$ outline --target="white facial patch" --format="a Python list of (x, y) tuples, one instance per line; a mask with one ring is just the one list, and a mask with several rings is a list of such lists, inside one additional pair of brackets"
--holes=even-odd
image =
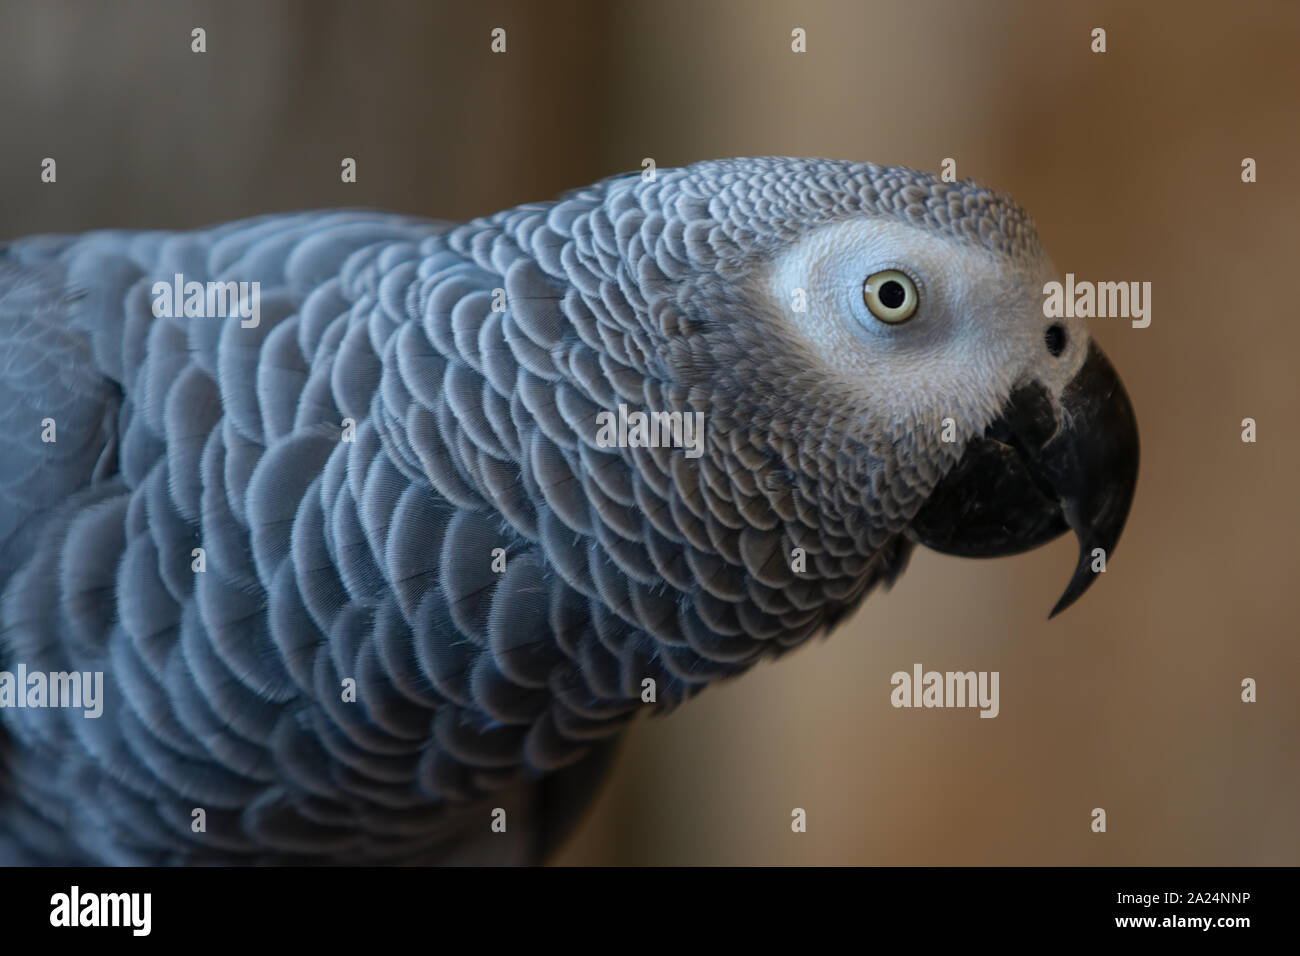
[[(829, 225), (810, 234), (777, 257), (765, 278), (770, 305), (790, 324), (828, 373), (862, 400), (859, 406), (884, 411), (890, 420), (924, 428), (950, 417), (962, 438), (978, 432), (998, 413), (1013, 387), (1028, 376), (1043, 382), (1056, 394), (1082, 363), (1087, 329), (1068, 328), (1069, 348), (1059, 357), (1051, 356), (1045, 345), (1041, 300), (1042, 276), (1051, 274), (1050, 261), (1022, 265), (979, 246), (892, 218), (865, 217)], [(914, 282), (921, 302), (908, 320), (893, 325), (875, 317), (863, 299), (863, 284), (869, 276), (885, 270), (901, 270)]]

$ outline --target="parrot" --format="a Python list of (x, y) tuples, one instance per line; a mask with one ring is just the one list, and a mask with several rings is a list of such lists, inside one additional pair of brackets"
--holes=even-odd
[(353, 209), (274, 214), (190, 231), (105, 231), (12, 238), (0, 251), (0, 863), (11, 865), (531, 865), (550, 860), (598, 794), (626, 730), (640, 713), (669, 714), (705, 688), (826, 634), (905, 570), (915, 546), (969, 558), (1018, 554), (1073, 531), (1079, 562), (1052, 614), (1074, 602), (1098, 576), (1096, 554), (1110, 556), (1128, 516), (1139, 468), (1136, 416), (1118, 375), (1080, 318), (1045, 318), (1043, 288), (1057, 273), (1028, 215), (1006, 194), (903, 167), (806, 157), (720, 159), (614, 176), (561, 195), (461, 223)]

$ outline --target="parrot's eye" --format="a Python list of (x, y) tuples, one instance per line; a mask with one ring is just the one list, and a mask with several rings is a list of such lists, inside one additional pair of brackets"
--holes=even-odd
[(915, 313), (919, 299), (915, 285), (911, 278), (904, 273), (896, 270), (886, 270), (872, 274), (866, 279), (863, 289), (864, 301), (871, 313), (882, 322), (896, 324), (906, 321)]

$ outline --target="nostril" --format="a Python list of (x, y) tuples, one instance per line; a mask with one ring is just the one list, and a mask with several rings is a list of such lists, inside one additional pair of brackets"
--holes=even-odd
[(1045, 329), (1045, 340), (1046, 346), (1051, 355), (1055, 357), (1060, 356), (1064, 349), (1066, 344), (1067, 338), (1065, 330), (1063, 326), (1059, 324), (1054, 324)]

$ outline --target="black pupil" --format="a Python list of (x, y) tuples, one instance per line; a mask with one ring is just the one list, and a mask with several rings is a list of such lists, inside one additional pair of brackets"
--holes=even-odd
[(901, 306), (906, 298), (906, 292), (903, 286), (897, 280), (888, 280), (881, 287), (878, 294), (879, 299), (886, 308), (895, 309)]
[(1059, 356), (1064, 349), (1066, 342), (1066, 334), (1064, 328), (1058, 324), (1054, 324), (1045, 329), (1045, 342), (1048, 350), (1052, 356)]

